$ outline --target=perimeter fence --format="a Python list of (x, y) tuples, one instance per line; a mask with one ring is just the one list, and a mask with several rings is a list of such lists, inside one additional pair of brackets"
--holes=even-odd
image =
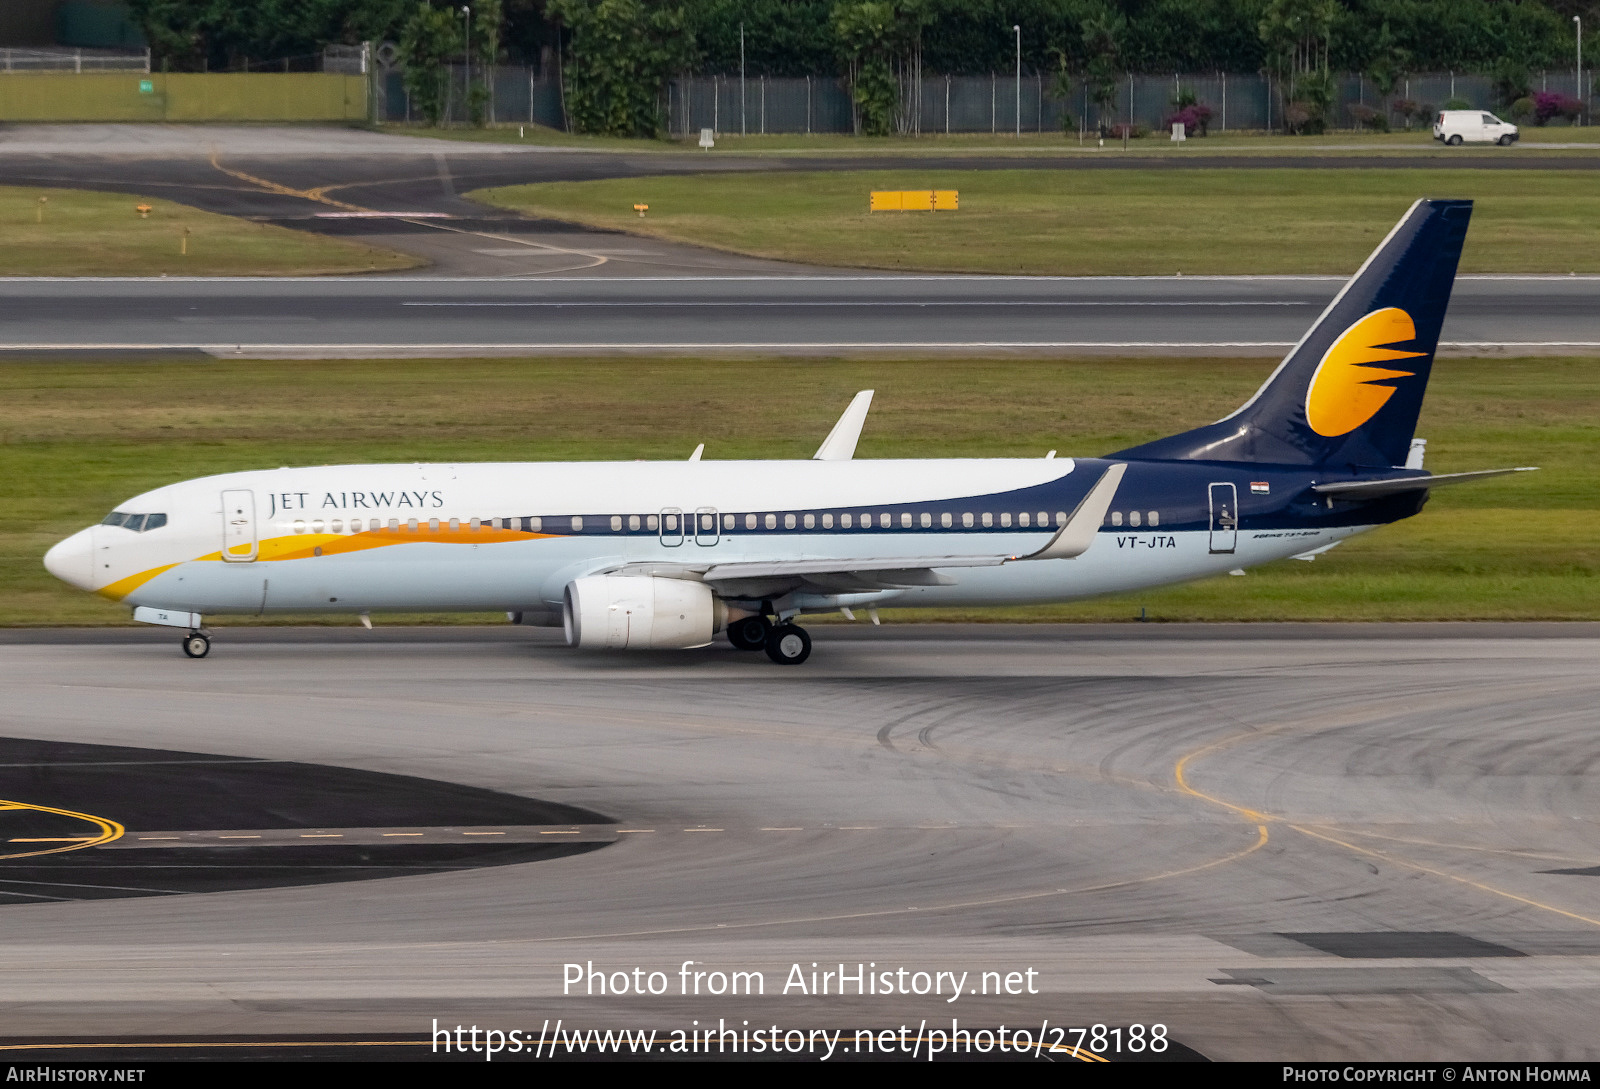
[[(1118, 80), (1113, 101), (1102, 110), (1078, 81), (1066, 97), (1056, 95), (1054, 74), (1033, 73), (980, 76), (929, 76), (904, 82), (897, 129), (907, 135), (1095, 130), (1127, 123), (1158, 131), (1175, 111), (1174, 102), (1187, 93), (1211, 110), (1210, 126), (1213, 131), (1271, 130), (1282, 126), (1285, 103), (1283, 83), (1260, 74), (1205, 73), (1129, 74)], [(846, 81), (832, 76), (789, 78), (706, 76), (670, 80), (661, 103), (666, 127), (673, 136), (691, 137), (707, 127), (718, 134), (852, 133), (857, 118)], [(1390, 117), (1395, 103), (1412, 102), (1422, 116), (1455, 99), (1474, 109), (1497, 109), (1491, 77), (1477, 73), (1418, 73), (1399, 80), (1389, 94), (1382, 94), (1372, 79), (1359, 73), (1338, 75), (1329, 122), (1332, 128), (1360, 128), (1364, 108)], [(490, 123), (533, 123), (565, 131), (562, 85), (549, 68), (493, 66), (486, 76), (474, 69), (471, 80), (484, 82), (489, 92), (483, 118)], [(377, 116), (387, 121), (420, 121), (398, 68), (384, 68), (377, 79)], [(1583, 72), (1581, 94), (1577, 73), (1571, 70), (1538, 73), (1532, 89), (1593, 100), (1594, 72)], [(449, 71), (445, 121), (451, 124), (468, 124), (466, 68), (457, 65)], [(1413, 113), (1411, 124), (1425, 126)]]
[(0, 48), (0, 72), (74, 72), (150, 72), (150, 50)]
[[(896, 130), (907, 135), (1076, 131), (1092, 132), (1127, 124), (1157, 132), (1175, 112), (1174, 102), (1188, 96), (1210, 109), (1209, 128), (1219, 132), (1281, 129), (1286, 98), (1281, 82), (1258, 74), (1205, 73), (1129, 74), (1118, 80), (1112, 101), (1101, 108), (1080, 82), (1065, 97), (1055, 93), (1056, 78), (1049, 73), (993, 74), (986, 76), (929, 76), (903, 82)], [(845, 80), (833, 76), (788, 78), (706, 76), (671, 80), (660, 103), (666, 128), (673, 136), (692, 137), (706, 127), (718, 134), (839, 134), (857, 131), (856, 112)], [(208, 98), (229, 105), (155, 110), (150, 79), (139, 85), (144, 94), (106, 108), (104, 119), (186, 119), (190, 116), (355, 119), (367, 116), (363, 95), (353, 84), (366, 82), (367, 54), (357, 46), (334, 56), (332, 50), (304, 59), (330, 77), (339, 72), (352, 83), (339, 86), (337, 105), (321, 102), (328, 89), (295, 86), (295, 94), (320, 98), (316, 107), (279, 102), (292, 80), (265, 81), (256, 73), (154, 75), (157, 80), (204, 82)], [(0, 104), (0, 120), (97, 119), (99, 94), (81, 93), (70, 84), (26, 86), (9, 80), (73, 74), (88, 80), (116, 73), (150, 73), (148, 51), (0, 49)], [(1499, 107), (1489, 75), (1445, 72), (1416, 74), (1399, 80), (1387, 95), (1363, 74), (1338, 75), (1328, 122), (1332, 128), (1353, 129), (1379, 114), (1395, 125), (1428, 125), (1422, 118), (1453, 100), (1485, 111)], [(568, 129), (562, 85), (550, 67), (493, 66), (469, 75), (488, 89), (483, 119), (491, 123), (533, 123), (559, 130)], [(406, 89), (401, 68), (380, 65), (372, 81), (376, 118), (387, 121), (422, 121)], [(1532, 89), (1593, 102), (1595, 73), (1568, 70), (1537, 73)], [(468, 124), (468, 69), (457, 65), (447, 72), (446, 124)], [(1408, 120), (1394, 111), (1401, 101), (1414, 104)]]
[[(487, 76), (475, 67), (470, 74), (471, 82), (482, 82), (488, 91), (484, 109), (484, 120), (491, 124), (528, 122), (563, 131), (568, 127), (564, 111), (561, 85), (551, 74), (536, 67), (497, 66), (490, 67)], [(404, 71), (398, 67), (380, 67), (375, 84), (377, 118), (392, 122), (419, 122), (425, 120), (404, 86)], [(448, 124), (466, 124), (471, 122), (466, 97), (469, 74), (464, 65), (454, 65), (447, 72), (445, 104), (442, 121)]]
[[(1281, 127), (1285, 105), (1282, 82), (1264, 76), (1221, 73), (1129, 74), (1118, 81), (1113, 101), (1100, 108), (1080, 83), (1065, 97), (1055, 94), (1053, 74), (993, 74), (989, 76), (931, 76), (903, 84), (898, 130), (907, 135), (1095, 130), (1125, 124), (1160, 130), (1175, 111), (1174, 103), (1187, 94), (1211, 110), (1210, 127), (1217, 131), (1268, 130)], [(845, 81), (833, 78), (745, 79), (713, 76), (672, 81), (667, 92), (667, 116), (671, 133), (686, 137), (705, 127), (720, 133), (849, 133), (855, 130), (855, 114)], [(1359, 128), (1363, 107), (1388, 116), (1395, 103), (1409, 101), (1425, 116), (1453, 99), (1486, 111), (1497, 106), (1490, 76), (1449, 72), (1418, 74), (1400, 80), (1388, 94), (1382, 94), (1370, 78), (1357, 73), (1338, 76), (1329, 122), (1333, 128)], [(1536, 76), (1533, 89), (1588, 99), (1594, 96), (1593, 72), (1583, 72), (1584, 94), (1574, 95), (1579, 80), (1575, 71), (1549, 72)]]

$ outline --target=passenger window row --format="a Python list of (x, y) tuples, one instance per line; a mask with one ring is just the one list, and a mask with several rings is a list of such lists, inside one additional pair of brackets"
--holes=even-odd
[[(856, 529), (861, 530), (958, 529), (1053, 529), (1066, 525), (1067, 512), (927, 512), (847, 511), (816, 513), (717, 514), (701, 512), (631, 515), (553, 517), (532, 516), (464, 520), (468, 533), (482, 529), (561, 533), (603, 532), (656, 533), (664, 531), (673, 534), (775, 530)], [(463, 519), (397, 519), (337, 519), (294, 520), (293, 533), (335, 534), (388, 531), (428, 532), (461, 531)], [(1139, 526), (1146, 517), (1150, 526), (1160, 525), (1158, 511), (1144, 515), (1137, 511), (1128, 513), (1129, 525)], [(1111, 525), (1123, 525), (1123, 512), (1112, 512), (1109, 517)], [(165, 520), (164, 514), (149, 517)]]
[[(349, 519), (348, 524), (342, 519), (336, 518), (331, 520), (315, 519), (310, 521), (298, 520), (294, 521), (291, 528), (295, 534), (313, 533), (318, 534), (330, 533), (334, 534), (376, 532), (381, 530), (418, 532), (425, 531), (436, 532), (446, 529), (457, 532), (461, 527), (461, 519), (410, 519), (403, 522), (398, 519), (389, 519), (386, 526), (384, 520), (376, 518), (364, 520), (359, 518)], [(473, 517), (470, 521), (470, 529), (475, 532), (480, 528), (481, 520)]]
[[(1152, 510), (1142, 515), (1140, 511), (1131, 511), (1127, 513), (1127, 525), (1134, 527), (1139, 527), (1143, 521), (1150, 527), (1157, 527), (1160, 523), (1158, 511)], [(1109, 514), (1109, 523), (1113, 526), (1122, 526), (1124, 521), (1124, 514), (1120, 511), (1114, 511)]]
[[(373, 518), (369, 519), (354, 518), (347, 520), (335, 518), (330, 520), (319, 519), (294, 521), (291, 525), (293, 533), (334, 534), (376, 532), (386, 529), (392, 532), (438, 532), (442, 531), (459, 532), (463, 527), (463, 520), (459, 518), (410, 519), (406, 520)], [(481, 519), (475, 517), (465, 520), (465, 528), (470, 532), (492, 529), (521, 529), (535, 532), (539, 531), (541, 519), (537, 517), (531, 518)], [(572, 528), (576, 531), (582, 529), (581, 518), (572, 518)]]
[(1066, 512), (942, 512), (936, 515), (930, 512), (855, 511), (814, 513), (716, 513), (705, 511), (639, 515), (622, 515), (557, 518), (530, 517), (489, 520), (494, 528), (520, 529), (529, 532), (577, 532), (592, 531), (667, 533), (696, 533), (754, 531), (835, 529), (884, 530), (980, 528), (1050, 528), (1066, 525)]

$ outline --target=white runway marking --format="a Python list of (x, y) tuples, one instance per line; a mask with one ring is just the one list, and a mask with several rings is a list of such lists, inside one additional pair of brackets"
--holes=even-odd
[(764, 301), (725, 300), (721, 301), (431, 301), (409, 301), (401, 304), (407, 307), (471, 308), (477, 307), (514, 308), (639, 308), (654, 307), (674, 309), (701, 307), (720, 307), (833, 308), (852, 307), (877, 309), (915, 307), (1051, 307), (1062, 308), (1139, 307), (1178, 307), (1182, 308), (1211, 307), (1301, 307), (1316, 305), (1305, 301), (1155, 301), (961, 300), (803, 301)]
[[(728, 351), (1027, 349), (1128, 349), (1193, 350), (1218, 349), (1288, 349), (1292, 341), (882, 341), (766, 341), (720, 342), (577, 341), (525, 343), (418, 344), (216, 343), (135, 342), (113, 343), (31, 343), (0, 346), (0, 352), (101, 351), (199, 351), (218, 356), (364, 358), (459, 356), (480, 353), (533, 353), (549, 351)], [(1440, 342), (1440, 350), (1538, 351), (1552, 349), (1600, 349), (1600, 341), (1496, 341)]]

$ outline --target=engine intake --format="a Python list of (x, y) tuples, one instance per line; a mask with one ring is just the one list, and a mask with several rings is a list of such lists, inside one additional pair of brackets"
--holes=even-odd
[(597, 575), (580, 578), (568, 584), (564, 592), (563, 617), (567, 644), (574, 647), (616, 649), (669, 648), (680, 649), (706, 645), (726, 624), (727, 608), (705, 584), (686, 580), (646, 576)]

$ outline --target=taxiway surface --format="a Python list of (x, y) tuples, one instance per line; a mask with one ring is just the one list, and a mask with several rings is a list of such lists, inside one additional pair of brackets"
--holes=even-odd
[[(475, 279), (410, 278), (82, 280), (0, 280), (0, 351), (189, 351), (221, 356), (355, 357), (492, 355), (631, 351), (872, 352), (1158, 353), (1280, 355), (1304, 333), (1344, 281), (1331, 277), (1187, 277), (1157, 278), (942, 277), (834, 273), (821, 275)], [(1480, 277), (1459, 278), (1441, 341), (1446, 354), (1560, 354), (1600, 352), (1600, 277)], [(571, 264), (605, 258), (605, 248), (556, 253)], [(534, 260), (549, 261), (551, 251), (530, 248)]]
[[(321, 1032), (426, 1032), (432, 1020), (537, 1032), (541, 1022), (668, 1029), (725, 1020), (794, 1027), (1009, 1026), (1163, 1023), (1173, 1037), (1217, 1059), (1594, 1059), (1600, 971), (1597, 701), (1600, 643), (1589, 627), (1525, 629), (1537, 637), (1436, 638), (1407, 628), (994, 628), (819, 629), (811, 662), (793, 671), (727, 648), (633, 656), (577, 655), (536, 631), (410, 635), (402, 641), (221, 631), (210, 659), (190, 662), (159, 632), (0, 646), (5, 733), (13, 737), (232, 755), (420, 777), (574, 806), (617, 820), (611, 846), (543, 862), (303, 887), (0, 906), (0, 1000), (10, 1035), (164, 1037)], [(929, 971), (1034, 972), (1035, 994), (819, 996), (781, 992), (793, 964)], [(657, 997), (562, 995), (564, 964), (663, 971), (674, 993)], [(764, 997), (677, 996), (681, 964), (764, 973)], [(50, 805), (47, 768), (31, 797), (15, 800)], [(117, 820), (114, 791), (98, 816)]]

